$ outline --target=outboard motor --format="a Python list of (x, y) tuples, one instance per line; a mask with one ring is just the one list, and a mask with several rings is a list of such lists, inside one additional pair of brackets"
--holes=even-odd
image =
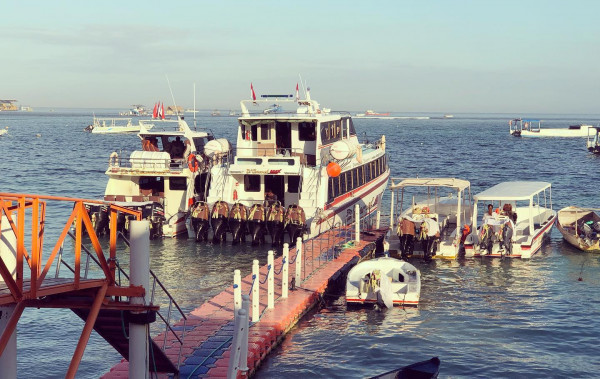
[(211, 214), (211, 224), (213, 231), (213, 243), (218, 243), (222, 242), (226, 240), (227, 226), (227, 220), (229, 213), (229, 207), (227, 203), (223, 201), (217, 201), (213, 206)]
[(501, 235), (502, 239), (500, 243), (500, 248), (504, 247), (505, 251), (505, 255), (511, 255), (512, 253), (512, 245), (511, 241), (513, 234), (513, 230), (510, 223), (507, 222), (501, 226)]
[(261, 204), (254, 204), (250, 209), (248, 217), (248, 230), (251, 236), (252, 240), (252, 245), (264, 243), (264, 239), (266, 216), (266, 212), (264, 206)]
[(142, 210), (142, 219), (148, 220), (150, 224), (150, 239), (161, 238), (163, 234), (162, 231), (162, 227), (165, 221), (164, 209), (161, 203), (157, 202), (152, 202), (152, 203), (143, 205)]
[(305, 214), (302, 208), (295, 204), (291, 204), (288, 208), (286, 212), (285, 221), (285, 228), (289, 234), (290, 242), (291, 247), (295, 244), (298, 237), (301, 237), (306, 227), (306, 219)]
[(191, 209), (191, 221), (195, 236), (196, 241), (200, 242), (204, 241), (208, 241), (208, 235), (210, 227), (210, 215), (209, 208), (208, 204), (203, 201), (198, 202), (194, 203)]
[(480, 249), (483, 249), (487, 251), (486, 255), (487, 254), (491, 254), (492, 253), (493, 241), (493, 229), (488, 225), (486, 224), (482, 226), (482, 229), (480, 237), (480, 243), (479, 245)]
[(109, 206), (104, 204), (89, 204), (85, 203), (84, 206), (90, 218), (92, 225), (97, 236), (100, 236), (109, 234)]
[(232, 234), (233, 244), (236, 244), (242, 241), (245, 242), (246, 229), (247, 211), (246, 207), (240, 203), (235, 203), (232, 207), (229, 216), (228, 223), (229, 229)]
[(283, 236), (285, 224), (284, 225), (285, 210), (279, 201), (275, 201), (269, 208), (267, 218), (267, 225), (272, 241), (272, 246), (281, 246), (283, 243)]

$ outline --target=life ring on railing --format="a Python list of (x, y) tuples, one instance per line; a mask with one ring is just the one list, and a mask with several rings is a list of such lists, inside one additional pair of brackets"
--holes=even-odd
[(187, 160), (188, 166), (191, 172), (195, 172), (198, 171), (199, 167), (199, 163), (196, 159), (195, 153), (194, 155), (193, 153), (189, 155)]
[(119, 166), (118, 159), (118, 153), (116, 152), (112, 152), (109, 159), (109, 166), (112, 167), (117, 167)]

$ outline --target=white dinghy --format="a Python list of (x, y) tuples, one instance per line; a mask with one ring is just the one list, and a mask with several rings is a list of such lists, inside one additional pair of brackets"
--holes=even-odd
[(395, 305), (418, 305), (420, 294), (420, 272), (412, 265), (404, 261), (389, 257), (382, 257), (359, 263), (348, 272), (346, 284), (346, 303), (351, 304), (377, 304), (391, 308)]

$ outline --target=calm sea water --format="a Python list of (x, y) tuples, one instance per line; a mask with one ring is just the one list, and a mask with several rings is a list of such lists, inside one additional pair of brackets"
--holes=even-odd
[[(422, 273), (421, 303), (418, 309), (395, 308), (381, 312), (371, 309), (347, 309), (342, 296), (329, 296), (327, 306), (304, 319), (267, 360), (258, 373), (258, 378), (303, 377), (364, 377), (436, 355), (442, 360), (441, 377), (597, 377), (600, 370), (600, 292), (600, 255), (580, 253), (563, 242), (557, 229), (541, 253), (531, 260), (474, 260), (425, 263), (414, 261)], [(385, 133), (391, 158), (392, 176), (455, 177), (471, 180), (473, 194), (505, 180), (541, 180), (553, 183), (553, 203), (556, 210), (568, 205), (599, 207), (598, 185), (600, 158), (586, 152), (584, 139), (518, 139), (508, 135), (507, 120), (515, 116), (541, 117), (547, 127), (564, 127), (577, 123), (598, 123), (599, 115), (502, 115), (456, 114), (454, 119), (396, 120), (355, 119), (356, 131), (373, 139)], [(63, 110), (55, 112), (0, 113), (0, 129), (9, 125), (9, 134), (0, 138), (0, 192), (30, 193), (100, 199), (107, 181), (104, 174), (111, 151), (137, 149), (140, 142), (136, 135), (99, 136), (82, 131), (91, 121), (92, 110)], [(231, 284), (232, 271), (238, 268), (249, 274), (253, 258), (266, 262), (266, 249), (196, 244), (192, 239), (151, 241), (151, 266), (187, 313)], [(84, 323), (69, 310), (27, 309), (18, 325), (18, 369), (20, 378), (64, 377)], [(119, 355), (99, 336), (92, 334), (77, 376), (88, 379), (100, 376), (121, 359)], [(44, 251), (48, 254), (70, 210), (70, 206), (49, 205)], [(198, 124), (212, 129), (216, 135), (234, 140), (237, 120), (227, 117), (201, 117)], [(126, 264), (126, 254), (119, 259)]]

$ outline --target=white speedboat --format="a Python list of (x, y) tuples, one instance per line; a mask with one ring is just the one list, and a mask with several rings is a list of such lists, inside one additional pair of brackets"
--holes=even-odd
[(409, 263), (405, 261), (389, 257), (382, 257), (361, 262), (354, 267), (348, 272), (346, 284), (346, 303), (351, 304), (378, 304), (390, 308), (394, 305), (418, 305), (421, 286), (419, 270)]
[(85, 130), (95, 134), (106, 134), (129, 133), (139, 133), (143, 127), (147, 130), (152, 128), (154, 125), (152, 121), (143, 120), (139, 120), (137, 124), (133, 123), (131, 118), (98, 118), (94, 117), (92, 124), (88, 126)]
[[(473, 200), (471, 196), (469, 181), (455, 178), (408, 178), (402, 179), (392, 178), (389, 188), (392, 192), (391, 217), (390, 250), (419, 256), (424, 256), (425, 237), (417, 233), (414, 241), (406, 241), (400, 237), (400, 223), (403, 218), (415, 224), (416, 230), (420, 230), (423, 223), (432, 221), (438, 223), (440, 234), (439, 239), (434, 245), (433, 258), (455, 259), (458, 255), (461, 247), (462, 227), (471, 223)], [(398, 208), (401, 213), (396, 221), (394, 213)]]
[[(209, 181), (208, 172), (211, 165), (220, 163), (219, 159), (227, 159), (227, 155), (209, 160), (204, 154), (204, 148), (216, 139), (208, 132), (191, 130), (183, 119), (177, 120), (154, 120), (156, 126), (150, 130), (143, 127), (139, 134), (141, 141), (141, 150), (133, 151), (130, 155), (114, 152), (110, 155), (108, 168), (106, 172), (108, 179), (104, 199), (120, 206), (142, 210), (142, 217), (151, 220), (151, 236), (155, 238), (163, 236), (168, 237), (187, 236), (186, 221), (190, 211), (190, 206), (197, 200), (205, 199)], [(89, 204), (85, 206), (91, 214), (96, 231), (100, 234), (108, 230), (108, 218), (105, 207)], [(125, 214), (118, 219), (118, 228), (126, 231), (128, 223)]]
[[(318, 102), (309, 98), (311, 93), (307, 90), (306, 99), (297, 101), (288, 97), (275, 100), (285, 110), (275, 113), (266, 114), (259, 110), (251, 114), (248, 107), (257, 104), (268, 106), (275, 101), (266, 94), (261, 100), (241, 100), (242, 115), (238, 120), (238, 129), (235, 158), (233, 164), (214, 165), (211, 169), (211, 182), (207, 202), (212, 209), (219, 201), (233, 205), (238, 203), (248, 208), (262, 206), (265, 200), (276, 201), (284, 208), (299, 208), (304, 219), (302, 229), (305, 236), (313, 236), (339, 225), (352, 221), (355, 205), (359, 204), (361, 217), (376, 211), (389, 177), (389, 170), (385, 146), (385, 136), (375, 143), (367, 144), (359, 142), (352, 119), (348, 113), (332, 112), (324, 114)], [(261, 224), (267, 216), (257, 217), (266, 211), (254, 209), (248, 212), (249, 231), (255, 244), (264, 233)], [(207, 152), (209, 157), (218, 150)], [(286, 105), (294, 109), (285, 111)], [(290, 231), (290, 239), (296, 231)]]
[[(551, 184), (546, 182), (515, 181), (501, 183), (473, 196), (475, 200), (473, 211), (473, 224), (471, 229), (472, 233), (468, 236), (464, 244), (466, 257), (476, 257), (480, 256), (530, 258), (541, 249), (543, 240), (549, 235), (557, 217), (557, 213), (552, 208)], [(478, 212), (478, 202), (487, 207), (497, 208), (491, 215), (479, 217)], [(481, 227), (478, 228), (478, 220), (482, 220)]]
[(569, 128), (541, 128), (541, 120), (521, 119), (514, 119), (509, 121), (509, 131), (511, 135), (519, 137), (587, 137), (589, 133), (589, 130), (595, 128), (591, 125), (581, 124), (569, 126)]
[(600, 126), (596, 126), (598, 127), (593, 127), (588, 129), (587, 144), (588, 151), (589, 151), (595, 154), (600, 154)]
[(5, 129), (0, 129), (0, 136), (4, 135), (8, 133), (8, 127), (3, 128)]

